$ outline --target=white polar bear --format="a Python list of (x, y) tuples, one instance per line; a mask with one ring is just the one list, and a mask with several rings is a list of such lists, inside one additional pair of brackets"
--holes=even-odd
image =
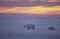
[(32, 24), (28, 24), (23, 27), (26, 28), (29, 30), (29, 29), (36, 30), (35, 27), (36, 26)]

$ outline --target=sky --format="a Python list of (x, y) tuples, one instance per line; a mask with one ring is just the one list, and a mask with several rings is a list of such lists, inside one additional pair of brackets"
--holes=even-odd
[(60, 0), (0, 0), (0, 14), (60, 14)]

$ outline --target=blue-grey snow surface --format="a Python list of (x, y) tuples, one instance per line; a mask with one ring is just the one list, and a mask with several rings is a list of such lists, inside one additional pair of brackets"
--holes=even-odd
[[(9, 14), (11, 15), (7, 14), (1, 14), (0, 17), (0, 39), (60, 39), (60, 15), (53, 15), (52, 16), (50, 15), (45, 16), (47, 15), (43, 16), (45, 15), (38, 16), (40, 15), (34, 16), (36, 15), (17, 15), (19, 14), (15, 15)], [(24, 29), (24, 26), (27, 24), (34, 24), (36, 28), (36, 30), (30, 30)], [(51, 24), (52, 25), (56, 28), (56, 31), (49, 31), (48, 28)]]

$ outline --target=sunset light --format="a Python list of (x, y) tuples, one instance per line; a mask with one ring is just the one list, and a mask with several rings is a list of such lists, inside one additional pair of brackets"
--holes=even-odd
[[(12, 13), (18, 14), (60, 14), (60, 6), (55, 6), (49, 7), (39, 6), (35, 6), (33, 7), (7, 7), (9, 8), (4, 7), (0, 7), (0, 13), (8, 13), (11, 14), (9, 13), (14, 14)], [(57, 12), (58, 13), (56, 13), (56, 12)]]

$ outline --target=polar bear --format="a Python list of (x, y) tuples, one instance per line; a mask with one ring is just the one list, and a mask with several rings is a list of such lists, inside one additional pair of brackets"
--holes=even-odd
[(56, 31), (55, 27), (51, 26), (52, 27), (48, 27), (48, 30), (53, 31), (53, 30)]
[(33, 29), (31, 30), (36, 30), (35, 27), (36, 26), (32, 24), (28, 24), (23, 27), (29, 29), (27, 30)]

